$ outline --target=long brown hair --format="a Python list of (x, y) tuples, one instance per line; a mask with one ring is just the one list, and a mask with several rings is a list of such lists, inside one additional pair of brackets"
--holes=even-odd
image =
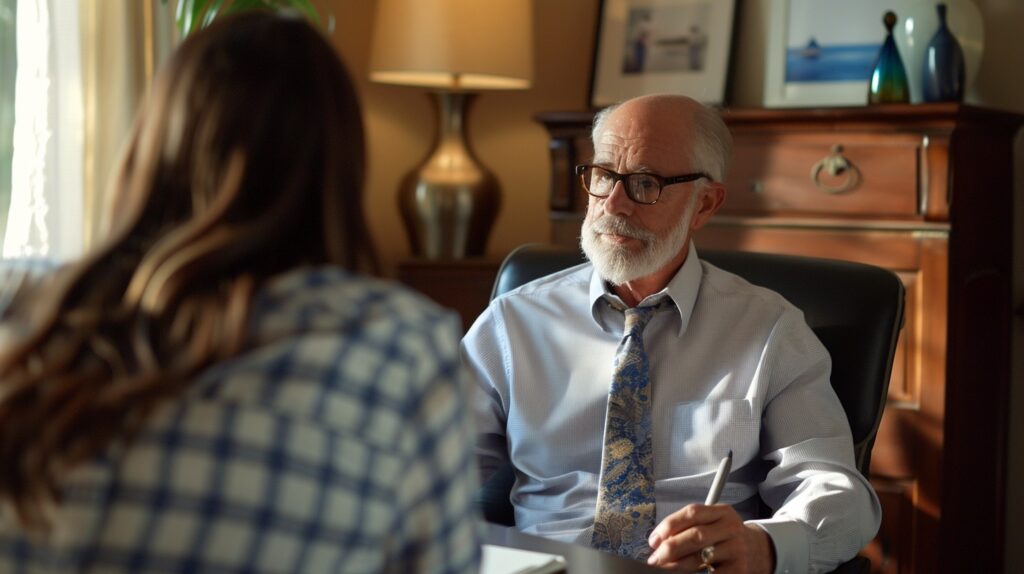
[(202, 368), (237, 354), (244, 345), (251, 294), (270, 276), (307, 264), (334, 264), (353, 269), (374, 261), (362, 212), (363, 132), (356, 93), (348, 74), (325, 38), (302, 19), (263, 12), (252, 12), (224, 19), (187, 38), (160, 73), (139, 112), (114, 186), (106, 244), (62, 273), (51, 288), (21, 302), (30, 319), (29, 335), (0, 352), (0, 501), (12, 504), (23, 527), (47, 527), (51, 505), (58, 499), (60, 478), (71, 468), (134, 431), (158, 403), (180, 393)]

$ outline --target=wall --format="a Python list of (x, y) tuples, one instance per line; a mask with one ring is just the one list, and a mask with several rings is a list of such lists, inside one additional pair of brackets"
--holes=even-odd
[(974, 0), (982, 11), (986, 34), (986, 51), (980, 68), (974, 101), (983, 105), (1024, 113), (1024, 74), (1019, 73), (1024, 67), (1024, 47), (1021, 42), (1020, 34), (1024, 24), (1024, 3), (1019, 0)]
[[(549, 173), (546, 131), (532, 118), (537, 112), (586, 108), (594, 25), (598, 14), (596, 0), (536, 0), (534, 13), (535, 65), (533, 86), (530, 90), (482, 93), (471, 110), (468, 121), (471, 141), (481, 162), (494, 171), (503, 188), (503, 205), (487, 248), (492, 257), (500, 257), (521, 243), (548, 240), (547, 195)], [(324, 0), (318, 3), (324, 13), (333, 13), (336, 21), (333, 40), (359, 83), (365, 114), (369, 152), (369, 171), (367, 185), (367, 215), (386, 272), (391, 272), (397, 262), (409, 256), (408, 244), (396, 206), (396, 193), (401, 177), (420, 162), (430, 148), (436, 125), (433, 106), (427, 93), (419, 89), (371, 83), (368, 79), (369, 53), (375, 4), (373, 0)]]

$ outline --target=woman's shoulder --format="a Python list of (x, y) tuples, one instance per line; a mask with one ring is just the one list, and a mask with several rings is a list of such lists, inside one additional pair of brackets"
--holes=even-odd
[(262, 412), (289, 420), (301, 421), (346, 436), (357, 437), (381, 449), (396, 449), (402, 424), (439, 386), (457, 389), (459, 327), (457, 316), (396, 283), (356, 275), (342, 269), (322, 267), (292, 271), (267, 283), (254, 297), (249, 345), (238, 356), (208, 368), (191, 389), (189, 400), (220, 405), (232, 405), (246, 412)]
[[(237, 357), (208, 369), (199, 386), (204, 394), (234, 396), (242, 403), (254, 402), (291, 411), (326, 415), (327, 420), (346, 419), (341, 411), (364, 409), (363, 399), (369, 395), (386, 398), (391, 404), (409, 408), (435, 384), (453, 379), (458, 360), (458, 342), (461, 334), (457, 314), (394, 282), (365, 277), (338, 268), (320, 267), (292, 271), (268, 282), (253, 298), (247, 348)], [(307, 401), (307, 397), (326, 397), (331, 400)]]
[(253, 315), (257, 332), (286, 330), (306, 332), (322, 330), (344, 332), (390, 329), (400, 329), (404, 332), (434, 332), (441, 324), (445, 329), (458, 328), (455, 313), (441, 307), (423, 295), (393, 281), (363, 276), (332, 265), (297, 269), (271, 279), (255, 297), (253, 303)]

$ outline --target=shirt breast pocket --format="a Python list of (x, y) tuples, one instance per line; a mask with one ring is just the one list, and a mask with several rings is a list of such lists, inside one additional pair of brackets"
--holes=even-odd
[(751, 403), (744, 399), (728, 399), (687, 402), (677, 404), (672, 413), (671, 429), (667, 447), (669, 455), (667, 478), (691, 476), (715, 471), (721, 459), (732, 449), (735, 457), (744, 461), (758, 452), (760, 417), (754, 415)]

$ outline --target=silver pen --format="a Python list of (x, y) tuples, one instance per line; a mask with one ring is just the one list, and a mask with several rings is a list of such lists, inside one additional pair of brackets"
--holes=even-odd
[(732, 459), (732, 450), (730, 449), (727, 455), (721, 461), (706, 499), (705, 505), (712, 505), (718, 502), (722, 491), (727, 480), (727, 477), (731, 469)]

